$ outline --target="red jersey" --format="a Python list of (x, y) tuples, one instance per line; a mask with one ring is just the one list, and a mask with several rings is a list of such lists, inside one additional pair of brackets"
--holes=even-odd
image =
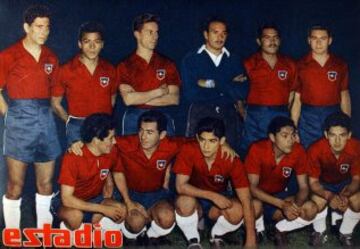
[(8, 95), (11, 99), (46, 99), (50, 97), (50, 89), (56, 76), (58, 69), (58, 60), (55, 54), (48, 48), (44, 46), (41, 46), (41, 53), (38, 63), (35, 59), (24, 47), (22, 40), (21, 40), (0, 53), (0, 88), (5, 88), (6, 87)]
[(296, 87), (296, 91), (300, 93), (302, 103), (317, 106), (326, 106), (339, 104), (341, 100), (341, 91), (348, 89), (348, 68), (346, 63), (339, 58), (331, 54), (325, 65), (323, 67), (316, 61), (312, 58), (312, 54), (310, 53), (299, 61), (297, 66), (298, 72), (298, 77)]
[(360, 175), (360, 141), (356, 139), (352, 138), (348, 140), (346, 145), (344, 149), (341, 153), (339, 159), (337, 159), (331, 150), (328, 140), (326, 138), (322, 138), (308, 148), (308, 159), (309, 173), (310, 177), (316, 178), (325, 183), (336, 184), (348, 179), (355, 175)]
[(218, 150), (215, 161), (212, 163), (210, 171), (207, 165), (204, 158), (199, 145), (197, 141), (193, 141), (185, 144), (177, 157), (173, 170), (174, 174), (180, 174), (190, 176), (189, 183), (198, 188), (219, 193), (226, 191), (228, 181), (230, 178), (234, 188), (242, 188), (249, 187), (249, 183), (243, 166), (239, 158), (235, 158), (233, 162), (229, 159), (221, 159), (221, 149)]
[(118, 160), (117, 150), (114, 146), (110, 154), (105, 154), (100, 156), (96, 156), (92, 154), (86, 145), (82, 147), (83, 156), (77, 156), (72, 153), (65, 153), (62, 163), (58, 183), (62, 185), (66, 185), (74, 187), (74, 196), (83, 200), (89, 200), (101, 194), (108, 175), (110, 171), (120, 171), (121, 167), (121, 160)]
[[(165, 57), (155, 52), (154, 52), (151, 59), (149, 63), (135, 53), (132, 54), (126, 59), (119, 64), (117, 68), (117, 72), (119, 79), (120, 84), (127, 84), (132, 86), (136, 91), (141, 92), (152, 90), (158, 88), (163, 84), (174, 85), (180, 86), (180, 77), (175, 65), (172, 61)], [(145, 108), (152, 108), (148, 105), (141, 105), (138, 107)]]
[(273, 70), (263, 58), (259, 51), (244, 61), (244, 65), (250, 81), (249, 88), (249, 92), (247, 100), (249, 104), (269, 106), (288, 105), (289, 97), (290, 92), (293, 90), (296, 78), (296, 65), (294, 61), (288, 57), (277, 55), (277, 61)]
[(185, 139), (181, 138), (170, 138), (166, 137), (160, 141), (159, 147), (157, 149), (153, 154), (150, 159), (146, 157), (142, 149), (138, 135), (129, 135), (131, 136), (117, 137), (117, 146), (120, 152), (120, 156), (122, 160), (123, 167), (122, 171), (126, 178), (128, 189), (139, 192), (152, 192), (161, 189), (163, 185), (167, 167), (170, 165), (175, 156), (178, 152)]
[(112, 95), (116, 94), (118, 86), (116, 76), (116, 70), (112, 65), (103, 59), (99, 59), (98, 64), (93, 74), (90, 73), (86, 67), (80, 60), (79, 55), (78, 55), (60, 68), (59, 75), (52, 89), (52, 96), (58, 97), (65, 95), (67, 99), (69, 114), (78, 117), (86, 117), (94, 113), (103, 112), (110, 114), (112, 113), (112, 106), (111, 101)]
[(248, 174), (254, 174), (259, 176), (259, 182), (258, 187), (267, 193), (272, 194), (278, 193), (284, 191), (290, 178), (292, 172), (294, 169), (297, 175), (301, 175), (306, 174), (306, 153), (301, 144), (295, 143), (291, 152), (291, 153), (285, 155), (278, 164), (276, 164), (272, 141), (269, 139), (264, 139), (256, 142), (252, 144), (245, 161), (245, 166)]

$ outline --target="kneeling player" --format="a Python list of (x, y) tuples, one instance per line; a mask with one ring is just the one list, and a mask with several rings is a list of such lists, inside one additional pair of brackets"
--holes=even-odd
[[(110, 115), (106, 114), (94, 114), (85, 119), (84, 123), (81, 129), (81, 134), (82, 140), (85, 144), (82, 149), (83, 156), (78, 156), (69, 152), (65, 154), (62, 162), (60, 175), (58, 181), (61, 186), (61, 192), (52, 198), (51, 212), (61, 220), (60, 228), (74, 230), (80, 228), (83, 223), (100, 223), (103, 229), (120, 229), (118, 224), (126, 217), (126, 209), (124, 205), (109, 198), (104, 198), (102, 192), (111, 180), (111, 171), (117, 171), (119, 167), (119, 163), (117, 163), (117, 156), (116, 149), (112, 147), (115, 145), (114, 128)], [(112, 191), (106, 195), (111, 197)]]
[[(176, 221), (188, 241), (189, 248), (202, 248), (200, 244), (200, 237), (197, 227), (199, 218), (203, 215), (207, 215), (209, 219), (215, 221), (215, 223), (211, 230), (211, 235), (210, 242), (214, 248), (220, 248), (225, 244), (221, 238), (226, 233), (234, 231), (240, 227), (244, 217), (246, 228), (246, 246), (255, 246), (254, 213), (249, 187), (249, 183), (243, 166), (240, 160), (237, 158), (233, 161), (221, 159), (219, 146), (225, 142), (225, 133), (223, 121), (213, 118), (204, 118), (198, 124), (196, 136), (197, 140), (184, 145), (175, 162), (174, 171), (176, 175), (176, 188), (179, 195), (176, 201)], [(232, 195), (227, 189), (229, 179), (231, 179), (237, 198)]]
[[(306, 154), (302, 146), (296, 142), (296, 129), (292, 120), (286, 117), (278, 116), (273, 119), (270, 124), (268, 130), (268, 139), (258, 141), (252, 144), (245, 161), (245, 165), (251, 186), (251, 193), (255, 199), (254, 204), (256, 212), (263, 209), (263, 216), (267, 224), (276, 223), (275, 236), (275, 243), (279, 246), (286, 246), (288, 242), (285, 233), (305, 226), (309, 224), (316, 214), (317, 210), (315, 203), (307, 200), (309, 189), (307, 181), (306, 166)], [(287, 185), (294, 170), (295, 172), (299, 189), (297, 193), (291, 193), (287, 191)], [(258, 219), (257, 222), (257, 231), (261, 232), (258, 226)]]
[(312, 234), (311, 245), (318, 246), (326, 241), (326, 226), (327, 206), (329, 206), (334, 210), (345, 214), (339, 231), (339, 238), (341, 243), (345, 246), (353, 246), (352, 235), (354, 228), (360, 219), (360, 194), (359, 190), (360, 178), (360, 141), (351, 137), (351, 120), (345, 113), (334, 113), (327, 117), (325, 121), (325, 137), (319, 140), (310, 147), (308, 151), (308, 155), (310, 170), (310, 187), (313, 193), (312, 199), (317, 204), (319, 212), (313, 224), (314, 228), (314, 233)]

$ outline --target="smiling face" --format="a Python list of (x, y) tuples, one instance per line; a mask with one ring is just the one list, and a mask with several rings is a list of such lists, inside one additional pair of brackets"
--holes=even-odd
[(338, 126), (334, 126), (329, 129), (330, 130), (325, 132), (325, 136), (327, 139), (329, 143), (331, 149), (334, 154), (337, 155), (341, 153), (344, 149), (348, 140), (351, 138), (351, 132), (350, 132), (344, 127)]
[(90, 60), (97, 59), (103, 47), (103, 41), (100, 34), (96, 32), (92, 33), (84, 33), (81, 39), (81, 41), (78, 41), (78, 45), (81, 50), (81, 52), (82, 56)]
[(216, 54), (221, 53), (226, 41), (228, 33), (227, 32), (227, 28), (225, 24), (220, 22), (214, 22), (210, 23), (207, 31), (204, 31), (203, 36), (204, 34), (206, 48), (210, 51)]
[(38, 17), (34, 19), (34, 21), (29, 25), (28, 23), (24, 23), (24, 28), (26, 35), (26, 39), (34, 44), (39, 45), (43, 45), (47, 41), (50, 31), (50, 21), (48, 17)]
[(108, 136), (104, 138), (101, 140), (97, 138), (95, 138), (95, 144), (96, 148), (100, 154), (109, 154), (116, 143), (115, 135), (115, 131), (113, 128), (111, 131), (110, 129)]
[(280, 38), (277, 30), (273, 28), (266, 28), (264, 29), (263, 29), (261, 37), (257, 39), (257, 42), (260, 47), (262, 52), (266, 54), (273, 55), (277, 53), (279, 49), (280, 43)]

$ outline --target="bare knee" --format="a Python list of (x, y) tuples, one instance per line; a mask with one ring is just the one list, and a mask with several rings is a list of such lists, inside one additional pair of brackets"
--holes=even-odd
[(37, 179), (36, 182), (37, 190), (39, 194), (46, 195), (51, 195), (53, 191), (52, 188), (52, 182), (51, 178), (47, 179)]
[(181, 195), (180, 197), (179, 195), (176, 201), (176, 211), (179, 215), (184, 216), (189, 216), (195, 212), (196, 210), (197, 205), (197, 201), (195, 198), (187, 196)]
[(66, 225), (70, 230), (74, 230), (79, 229), (83, 222), (83, 213), (82, 211), (70, 208), (61, 207), (59, 210), (58, 214), (60, 219), (63, 220)]
[(353, 195), (349, 198), (349, 206), (352, 211), (356, 212), (360, 212), (360, 192), (357, 193)]
[(20, 198), (21, 197), (24, 184), (24, 182), (20, 180), (8, 180), (7, 184), (7, 188), (6, 197), (9, 199), (16, 200)]
[(239, 224), (243, 218), (243, 211), (242, 206), (239, 201), (232, 200), (233, 204), (232, 207), (221, 211), (222, 215), (224, 216), (227, 221), (234, 225)]
[(138, 233), (145, 227), (146, 223), (146, 219), (140, 212), (136, 210), (132, 210), (126, 217), (125, 222), (126, 226), (130, 231), (134, 233)]
[(151, 211), (153, 218), (157, 224), (161, 227), (167, 229), (174, 225), (175, 220), (175, 216), (174, 209), (168, 202), (164, 201), (162, 201), (154, 206)]
[(306, 201), (302, 207), (301, 218), (308, 221), (313, 220), (318, 212), (318, 208), (315, 202), (311, 201)]

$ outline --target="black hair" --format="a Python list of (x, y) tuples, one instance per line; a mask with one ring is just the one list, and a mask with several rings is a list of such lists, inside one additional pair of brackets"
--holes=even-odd
[(319, 24), (317, 24), (312, 26), (311, 26), (308, 31), (308, 37), (311, 37), (312, 32), (315, 30), (321, 30), (326, 31), (329, 37), (333, 37), (332, 36), (331, 30), (327, 26)]
[(78, 40), (81, 41), (85, 33), (98, 33), (100, 36), (102, 41), (103, 39), (104, 41), (104, 29), (102, 25), (100, 23), (96, 22), (88, 22), (81, 24), (79, 28), (78, 35)]
[(46, 5), (39, 4), (35, 4), (30, 6), (24, 11), (23, 18), (24, 23), (26, 23), (29, 25), (31, 25), (37, 17), (43, 18), (46, 17), (50, 19), (51, 15), (51, 13), (49, 9)]
[(228, 27), (228, 22), (224, 19), (220, 17), (216, 16), (213, 16), (209, 18), (205, 20), (205, 21), (202, 26), (202, 31), (210, 32), (209, 31), (209, 29), (211, 24), (216, 22), (224, 24), (226, 26), (227, 32), (229, 32)]
[(82, 141), (85, 143), (89, 143), (95, 138), (102, 140), (108, 136), (110, 131), (114, 129), (115, 127), (112, 117), (108, 114), (104, 113), (96, 113), (87, 117), (81, 127), (81, 131), (80, 132)]
[(159, 26), (160, 20), (159, 16), (149, 13), (145, 13), (135, 17), (133, 23), (133, 31), (141, 31), (141, 28), (142, 30), (144, 24), (151, 22), (154, 22), (158, 24)]
[(199, 137), (203, 132), (211, 132), (217, 137), (220, 139), (225, 136), (225, 126), (223, 121), (219, 119), (211, 117), (205, 117), (198, 122), (196, 129), (196, 133)]
[(292, 119), (289, 118), (285, 116), (275, 116), (271, 121), (268, 127), (268, 134), (272, 134), (275, 135), (284, 127), (288, 126), (292, 127), (296, 132), (296, 127)]
[(327, 116), (324, 122), (323, 126), (323, 130), (327, 132), (329, 131), (331, 127), (339, 126), (344, 128), (347, 129), (348, 132), (351, 132), (352, 127), (351, 126), (351, 118), (346, 114), (342, 112), (336, 112)]
[(165, 115), (161, 112), (156, 110), (152, 110), (142, 113), (141, 115), (138, 119), (138, 129), (140, 130), (142, 122), (148, 123), (152, 122), (156, 122), (157, 126), (157, 129), (159, 132), (160, 133), (167, 130), (167, 119)]
[(261, 39), (262, 35), (263, 35), (263, 31), (266, 29), (272, 29), (276, 30), (277, 33), (280, 38), (281, 36), (281, 34), (278, 26), (274, 23), (267, 23), (260, 25), (257, 30), (257, 38), (260, 39)]

